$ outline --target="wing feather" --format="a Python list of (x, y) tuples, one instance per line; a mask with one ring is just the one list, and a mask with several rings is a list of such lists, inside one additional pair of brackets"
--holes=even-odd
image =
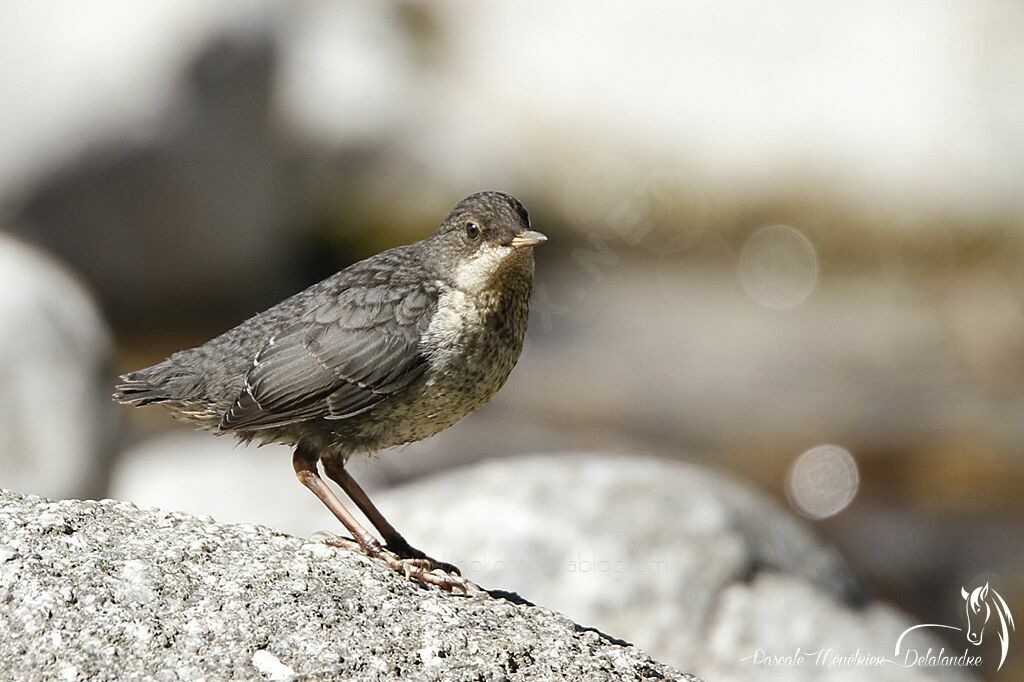
[(396, 285), (384, 283), (346, 289), (308, 313), (294, 325), (270, 339), (257, 354), (246, 376), (245, 387), (222, 419), (220, 428), (227, 430), (268, 428), (316, 418), (345, 419), (368, 409), (411, 383), (425, 372), (426, 361), (419, 348), (419, 341), (436, 306), (436, 296), (421, 284)]

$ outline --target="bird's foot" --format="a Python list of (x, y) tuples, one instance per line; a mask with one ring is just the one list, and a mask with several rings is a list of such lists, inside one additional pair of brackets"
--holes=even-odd
[(402, 547), (402, 554), (409, 554), (411, 550), (419, 556), (403, 556), (389, 547), (385, 547), (376, 543), (364, 545), (350, 538), (337, 536), (321, 531), (311, 536), (311, 540), (323, 542), (331, 546), (339, 547), (359, 552), (371, 558), (381, 561), (393, 571), (410, 579), (428, 585), (433, 585), (447, 591), (461, 591), (466, 594), (472, 589), (481, 590), (478, 585), (461, 576), (457, 568), (449, 564), (431, 559), (423, 553), (408, 546)]
[(408, 578), (422, 583), (436, 586), (446, 591), (454, 591), (459, 590), (468, 595), (471, 588), (480, 589), (476, 584), (458, 574), (447, 571), (442, 567), (448, 564), (437, 565), (429, 559), (409, 558), (402, 558), (387, 549), (382, 549), (379, 558), (383, 560), (387, 566), (397, 573), (403, 574)]
[(435, 559), (422, 551), (408, 544), (405, 540), (400, 538), (389, 542), (385, 545), (385, 549), (406, 560), (424, 560), (434, 567), (430, 570), (435, 570), (439, 569), (444, 572), (458, 576), (461, 576), (461, 570), (452, 564)]

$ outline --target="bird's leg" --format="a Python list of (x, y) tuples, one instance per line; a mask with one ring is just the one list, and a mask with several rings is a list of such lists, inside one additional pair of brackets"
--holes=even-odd
[(378, 540), (369, 533), (345, 507), (340, 500), (321, 478), (317, 467), (318, 457), (309, 455), (298, 447), (293, 456), (293, 466), (298, 480), (314, 494), (332, 513), (353, 536), (361, 549), (367, 554), (372, 556), (377, 554), (382, 548)]
[[(340, 500), (321, 478), (317, 469), (318, 457), (309, 454), (301, 447), (296, 449), (293, 458), (293, 467), (299, 481), (316, 495), (355, 538), (355, 542), (364, 554), (383, 561), (390, 569), (422, 583), (435, 585), (449, 591), (456, 589), (468, 591), (469, 582), (457, 575), (440, 574), (431, 572), (436, 566), (426, 559), (412, 558), (404, 558), (382, 546), (378, 540), (369, 533), (345, 507)], [(328, 543), (351, 549), (351, 541), (339, 538), (329, 538)]]
[(405, 539), (383, 515), (356, 481), (347, 471), (342, 460), (327, 459), (323, 461), (324, 470), (328, 477), (337, 483), (370, 521), (384, 539), (387, 549), (404, 559), (414, 559), (425, 560), (431, 564), (433, 568), (439, 568), (445, 572), (461, 576), (460, 570), (451, 564), (434, 559), (408, 543)]

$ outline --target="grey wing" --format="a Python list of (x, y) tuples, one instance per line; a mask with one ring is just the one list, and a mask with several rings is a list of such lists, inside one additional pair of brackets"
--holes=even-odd
[(246, 377), (245, 387), (221, 420), (221, 430), (263, 429), (316, 418), (343, 419), (364, 411), (413, 382), (426, 370), (426, 360), (420, 351), (420, 338), (436, 307), (436, 297), (420, 285), (380, 285), (343, 290), (329, 302), (315, 309), (294, 325), (271, 339), (257, 354)]

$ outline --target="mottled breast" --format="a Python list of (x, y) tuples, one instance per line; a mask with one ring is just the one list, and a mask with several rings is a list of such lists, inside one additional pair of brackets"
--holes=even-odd
[(422, 345), (430, 367), (422, 379), (403, 400), (388, 405), (390, 427), (380, 446), (384, 447), (416, 441), (438, 433), (485, 404), (504, 384), (520, 355), (526, 328), (531, 282), (527, 281), (501, 291), (474, 295), (443, 285), (436, 312), (423, 338)]

